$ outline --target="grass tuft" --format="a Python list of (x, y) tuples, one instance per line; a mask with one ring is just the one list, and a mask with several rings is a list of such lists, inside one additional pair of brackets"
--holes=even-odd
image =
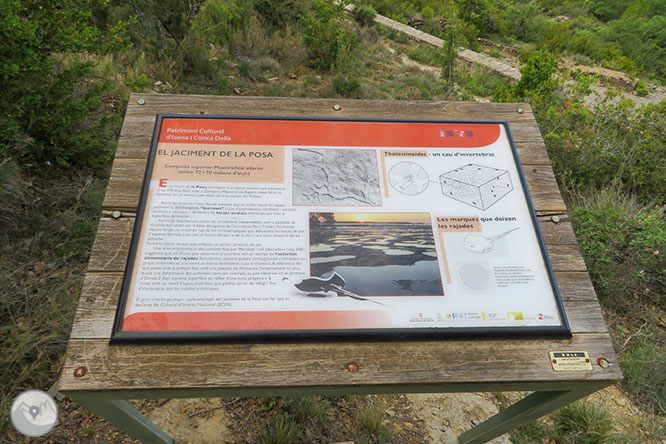
[(615, 424), (610, 414), (604, 409), (588, 402), (583, 401), (571, 404), (560, 409), (551, 416), (551, 421), (533, 421), (515, 431), (511, 435), (511, 441), (515, 444), (605, 444), (619, 444), (623, 437), (617, 433)]
[(11, 402), (18, 393), (29, 388), (47, 390), (58, 374), (86, 264), (96, 229), (105, 184), (92, 176), (74, 174), (53, 176), (48, 169), (37, 175), (22, 173), (5, 161), (0, 170), (0, 185), (2, 189), (0, 205), (12, 212), (6, 223), (0, 224), (0, 295), (0, 347), (7, 352), (0, 355), (0, 386), (2, 390), (0, 436), (9, 425), (8, 410)]
[(579, 402), (568, 405), (554, 413), (553, 417), (555, 421), (556, 442), (560, 443), (575, 444), (611, 444), (616, 442), (616, 433), (613, 421), (609, 413), (605, 410), (599, 407), (586, 402)]
[(658, 336), (648, 328), (635, 331), (629, 338), (625, 350), (621, 352), (622, 362), (622, 369), (625, 375), (627, 388), (645, 404), (647, 408), (662, 416), (666, 417), (666, 344), (659, 343)]
[(299, 423), (303, 423), (310, 420), (316, 424), (321, 425), (326, 423), (326, 411), (329, 405), (329, 404), (325, 398), (318, 396), (303, 396), (305, 397), (293, 398), (285, 398), (284, 409)]
[(261, 444), (292, 444), (296, 442), (298, 435), (298, 429), (296, 424), (290, 417), (285, 416), (277, 419), (270, 423), (259, 437), (258, 442)]

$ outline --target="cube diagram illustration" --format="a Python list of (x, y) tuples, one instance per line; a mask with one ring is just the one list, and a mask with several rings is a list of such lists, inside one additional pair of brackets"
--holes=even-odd
[(443, 195), (480, 209), (484, 211), (490, 207), (514, 189), (508, 171), (500, 169), (473, 164), (468, 164), (440, 175), (440, 182)]

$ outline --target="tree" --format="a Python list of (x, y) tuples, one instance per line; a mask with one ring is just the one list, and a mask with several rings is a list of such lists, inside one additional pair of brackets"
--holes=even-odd
[(313, 0), (313, 14), (304, 15), (301, 21), (304, 36), (303, 41), (310, 54), (310, 65), (323, 70), (331, 70), (359, 44), (355, 35), (345, 29), (342, 25), (345, 15), (344, 9), (347, 4), (347, 1), (329, 0)]
[[(63, 166), (74, 164), (90, 166), (104, 162), (109, 158), (111, 146), (108, 121), (97, 114), (102, 94), (107, 85), (103, 82), (87, 77), (93, 64), (74, 59), (64, 60), (67, 54), (85, 52), (99, 54), (127, 46), (128, 42), (123, 35), (124, 23), (120, 22), (102, 29), (95, 26), (91, 11), (91, 2), (84, 0), (59, 0), (41, 1), (1, 0), (0, 12), (0, 103), (0, 158), (14, 157), (28, 163), (52, 161)], [(106, 7), (93, 2), (93, 6), (100, 8)]]

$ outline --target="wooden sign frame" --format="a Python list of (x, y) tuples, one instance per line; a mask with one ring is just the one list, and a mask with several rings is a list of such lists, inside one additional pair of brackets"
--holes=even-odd
[[(571, 332), (540, 229), (508, 123), (504, 121), (469, 121), (398, 119), (324, 118), (216, 115), (212, 116), (168, 114), (162, 114), (157, 116), (141, 193), (138, 210), (110, 343), (205, 341), (232, 341), (312, 340), (400, 339), (413, 338), (480, 337), (548, 336), (571, 337)], [(402, 328), (325, 328), (285, 329), (275, 328), (267, 329), (231, 330), (219, 329), (197, 330), (184, 329), (174, 330), (128, 330), (123, 328), (132, 281), (136, 268), (137, 254), (142, 237), (141, 232), (146, 216), (146, 208), (154, 166), (163, 122), (168, 119), (199, 120), (262, 122), (294, 122), (385, 123), (449, 125), (499, 125), (505, 132), (521, 189), (541, 256), (559, 320), (559, 325), (464, 327)]]

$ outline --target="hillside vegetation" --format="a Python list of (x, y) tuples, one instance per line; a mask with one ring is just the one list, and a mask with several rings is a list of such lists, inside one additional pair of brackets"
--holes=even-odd
[[(431, 1), (363, 0), (352, 16), (345, 13), (343, 4), (325, 0), (57, 0), (41, 1), (3, 0), (0, 10), (0, 216), (0, 365), (1, 409), (0, 436), (12, 434), (7, 412), (12, 399), (27, 388), (48, 389), (57, 378), (84, 272), (94, 236), (116, 140), (130, 91), (147, 92), (304, 97), (337, 97), (396, 100), (484, 100), (529, 102), (534, 110), (627, 379), (623, 387), (643, 414), (638, 425), (585, 405), (576, 405), (545, 421), (534, 423), (513, 435), (514, 442), (658, 442), (666, 436), (666, 114), (666, 101), (639, 107), (614, 93), (590, 106), (586, 100), (595, 76), (568, 72), (566, 82), (554, 74), (563, 55), (588, 64), (600, 64), (657, 82), (666, 82), (666, 2), (662, 0), (603, 1), (599, 0), (536, 1), (488, 0)], [(256, 442), (309, 442), (331, 438), (361, 442), (395, 442), (374, 399), (305, 398), (299, 401), (266, 400), (269, 423)], [(459, 45), (476, 48), (478, 36), (518, 49), (523, 64), (521, 81), (515, 85), (492, 73), (455, 61)], [(421, 29), (443, 38), (443, 50), (420, 46), (395, 31), (373, 24), (375, 10), (405, 23), (418, 19)], [(330, 435), (322, 411), (332, 407), (348, 409), (339, 417), (352, 423)], [(98, 442), (95, 425), (92, 432), (61, 428), (66, 440)]]
[(661, 82), (666, 80), (666, 1), (662, 0), (566, 0), (562, 1), (548, 0), (500, 0), (496, 1), (482, 0), (448, 1), (423, 0), (419, 1), (397, 0), (363, 0), (356, 3), (371, 5), (380, 13), (405, 23), (419, 19), (423, 20), (422, 29), (434, 35), (443, 37), (447, 23), (458, 23), (464, 41), (463, 46), (478, 47), (477, 37), (484, 37), (517, 46), (524, 57), (535, 50), (548, 52), (557, 55), (569, 55), (586, 64), (595, 63), (607, 67), (626, 71), (633, 76), (639, 73), (653, 77)]

